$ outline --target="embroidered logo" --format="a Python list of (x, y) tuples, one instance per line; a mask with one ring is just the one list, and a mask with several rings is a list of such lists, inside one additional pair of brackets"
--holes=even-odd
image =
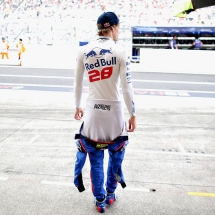
[(87, 53), (84, 53), (86, 57), (87, 60), (89, 57), (95, 57), (97, 55), (95, 51), (93, 50), (91, 50), (91, 51), (86, 54)]
[(94, 110), (95, 109), (107, 110), (110, 111), (111, 105), (99, 104), (95, 104), (94, 106)]
[(109, 27), (110, 25), (110, 23), (108, 22), (104, 24), (104, 27)]
[(96, 148), (102, 150), (107, 149), (108, 148), (108, 144), (97, 143)]
[(111, 48), (109, 49), (102, 49), (98, 47), (93, 48), (91, 51), (87, 52), (89, 53), (84, 53), (86, 57), (86, 60), (90, 57), (100, 58), (105, 55), (108, 54), (114, 54), (111, 52)]

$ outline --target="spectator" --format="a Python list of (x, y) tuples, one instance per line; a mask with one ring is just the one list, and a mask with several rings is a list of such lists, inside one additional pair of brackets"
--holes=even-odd
[(195, 39), (192, 45), (194, 49), (201, 49), (201, 48), (203, 44), (203, 43), (199, 38), (198, 36), (195, 36)]
[(2, 39), (1, 47), (1, 51), (2, 59), (4, 59), (5, 55), (7, 59), (9, 59), (8, 52), (9, 46), (4, 37)]
[(171, 49), (178, 49), (177, 42), (177, 36), (175, 35), (174, 34), (172, 40), (170, 40), (169, 47)]
[(16, 48), (18, 49), (18, 54), (19, 66), (22, 66), (22, 58), (21, 60), (22, 53), (24, 53), (26, 49), (25, 48), (23, 44), (21, 37), (19, 40), (19, 43), (16, 44)]
[[(69, 20), (70, 26), (74, 24), (80, 18), (82, 18), (81, 22), (87, 25), (80, 25), (81, 30), (86, 38), (89, 38), (90, 31), (85, 26), (91, 26), (100, 12), (106, 10), (117, 11), (117, 14), (120, 18), (127, 26), (136, 25), (160, 25), (164, 26), (173, 25), (175, 26), (180, 25), (204, 25), (211, 26), (215, 24), (215, 6), (198, 9), (188, 16), (192, 18), (179, 18), (173, 16), (173, 3), (175, 0), (120, 0), (49, 0), (0, 0), (0, 19), (5, 19), (3, 23), (7, 23), (4, 25), (14, 25), (15, 23), (8, 20), (12, 16), (13, 20), (19, 19), (19, 25), (20, 27), (20, 23), (30, 22), (31, 24), (32, 33), (34, 32), (41, 37), (46, 31), (43, 26), (44, 23), (55, 23), (54, 29), (56, 29), (59, 20), (65, 23)], [(23, 32), (24, 25), (21, 30), (19, 27), (13, 27), (12, 28), (15, 33), (11, 35), (9, 30), (4, 32), (3, 35), (7, 35), (10, 41), (14, 39)], [(66, 27), (60, 31), (56, 31), (59, 37), (63, 38), (63, 32), (71, 33), (71, 28)], [(53, 19), (53, 22), (48, 20), (44, 22), (43, 18), (49, 18)], [(0, 24), (0, 32), (3, 27)]]

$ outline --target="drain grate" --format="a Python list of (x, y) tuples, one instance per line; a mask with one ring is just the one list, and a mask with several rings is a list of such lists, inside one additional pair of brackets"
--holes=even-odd
[(162, 149), (162, 151), (169, 152), (180, 152), (176, 149)]
[(205, 152), (201, 150), (200, 151), (196, 150), (188, 150), (188, 153), (192, 153), (201, 154), (205, 154)]

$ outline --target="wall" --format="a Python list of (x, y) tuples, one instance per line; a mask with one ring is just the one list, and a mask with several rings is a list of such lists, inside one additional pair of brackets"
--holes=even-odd
[(140, 63), (133, 68), (133, 71), (150, 72), (156, 72), (181, 73), (202, 74), (215, 74), (215, 51), (197, 50), (181, 50), (161, 49), (140, 49)]

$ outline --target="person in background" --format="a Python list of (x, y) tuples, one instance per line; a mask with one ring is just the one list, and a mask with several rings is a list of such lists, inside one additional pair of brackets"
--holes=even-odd
[(9, 45), (6, 41), (4, 37), (3, 36), (2, 41), (0, 46), (2, 58), (3, 60), (5, 56), (8, 60), (9, 58), (8, 52), (9, 46)]
[(195, 36), (195, 39), (192, 45), (193, 49), (197, 49), (197, 50), (201, 49), (201, 48), (203, 44), (203, 43), (199, 38), (198, 36)]
[[(136, 128), (136, 113), (132, 83), (131, 79), (130, 62), (130, 58), (126, 53), (125, 48), (117, 42), (119, 34), (119, 18), (114, 12), (105, 12), (98, 17), (97, 24), (98, 38), (79, 49), (77, 60), (77, 64), (75, 72), (75, 98), (76, 108), (74, 116), (75, 120), (82, 120), (84, 113), (82, 105), (82, 96), (84, 73), (87, 73), (87, 80), (89, 87), (89, 93), (86, 102), (86, 116), (78, 133), (75, 137), (78, 150), (76, 156), (74, 176), (74, 183), (80, 192), (85, 190), (82, 179), (82, 170), (88, 153), (91, 166), (91, 180), (92, 190), (95, 200), (95, 204), (98, 212), (103, 213), (106, 209), (106, 205), (111, 205), (117, 199), (115, 191), (119, 183), (124, 189), (126, 186), (122, 169), (122, 163), (124, 159), (125, 149), (128, 144), (128, 132), (133, 132)], [(121, 80), (121, 84), (123, 97), (129, 114), (128, 128), (124, 119), (123, 106), (120, 96), (120, 90), (119, 85)], [(104, 150), (107, 149), (109, 154), (109, 159), (107, 172), (106, 189), (104, 189)]]
[(18, 50), (18, 54), (19, 66), (22, 66), (22, 61), (21, 56), (22, 58), (22, 53), (26, 52), (24, 51), (26, 50), (24, 44), (23, 46), (23, 42), (21, 38), (20, 37), (18, 44), (17, 42), (16, 47)]
[(178, 49), (177, 43), (176, 39), (177, 41), (177, 36), (175, 35), (172, 36), (174, 37), (170, 40), (169, 47), (171, 49)]

